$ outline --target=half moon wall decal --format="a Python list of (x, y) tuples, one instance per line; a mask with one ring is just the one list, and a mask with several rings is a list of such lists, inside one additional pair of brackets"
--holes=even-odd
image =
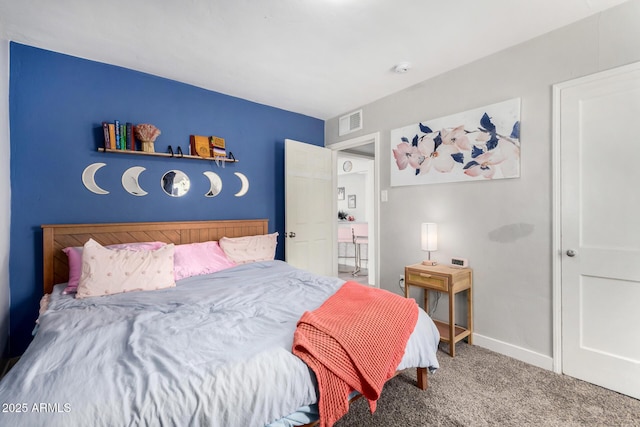
[(237, 197), (241, 197), (243, 196), (248, 192), (249, 188), (249, 182), (247, 178), (244, 174), (238, 172), (234, 172), (235, 175), (240, 179), (241, 183), (241, 188), (239, 192), (234, 195)]
[(221, 192), (222, 188), (222, 181), (220, 177), (215, 173), (211, 171), (206, 171), (202, 173), (208, 178), (210, 183), (210, 187), (209, 192), (205, 193), (205, 197), (215, 197)]
[(96, 171), (106, 165), (105, 163), (93, 163), (85, 168), (82, 174), (82, 181), (85, 187), (90, 191), (94, 193), (102, 195), (110, 193), (107, 191), (98, 186), (95, 181), (95, 175)]
[(130, 194), (137, 196), (143, 196), (149, 194), (142, 189), (139, 183), (139, 175), (147, 169), (140, 166), (135, 166), (126, 170), (123, 174), (121, 180), (123, 188)]

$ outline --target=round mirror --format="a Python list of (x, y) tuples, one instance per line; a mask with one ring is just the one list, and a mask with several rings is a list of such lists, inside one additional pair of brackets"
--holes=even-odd
[(164, 192), (169, 195), (173, 197), (180, 197), (184, 195), (189, 191), (190, 187), (190, 180), (188, 176), (183, 172), (179, 170), (170, 170), (165, 173), (162, 178), (161, 183)]

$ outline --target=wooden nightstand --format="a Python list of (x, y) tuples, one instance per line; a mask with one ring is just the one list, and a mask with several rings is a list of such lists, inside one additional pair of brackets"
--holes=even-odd
[[(441, 341), (449, 343), (449, 352), (451, 356), (455, 357), (455, 343), (468, 337), (468, 343), (472, 344), (473, 323), (472, 302), (472, 270), (468, 268), (461, 268), (444, 265), (426, 266), (422, 264), (416, 264), (405, 267), (405, 297), (410, 298), (410, 286), (416, 286), (424, 289), (424, 309), (428, 312), (428, 290), (447, 293), (449, 301), (449, 323), (434, 320), (440, 334)], [(467, 328), (455, 325), (455, 294), (467, 290)]]

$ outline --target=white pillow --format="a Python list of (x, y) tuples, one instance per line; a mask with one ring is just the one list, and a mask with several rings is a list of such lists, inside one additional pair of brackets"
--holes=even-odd
[(174, 244), (168, 244), (155, 250), (143, 251), (133, 251), (125, 249), (108, 249), (91, 239), (83, 246), (82, 263), (82, 272), (77, 292), (76, 298), (82, 298), (115, 294), (124, 292), (161, 289), (175, 286), (174, 273)]
[(277, 241), (278, 231), (273, 234), (249, 236), (234, 238), (222, 237), (219, 241), (220, 246), (228, 257), (236, 263), (241, 264), (252, 262), (261, 261), (274, 260)]

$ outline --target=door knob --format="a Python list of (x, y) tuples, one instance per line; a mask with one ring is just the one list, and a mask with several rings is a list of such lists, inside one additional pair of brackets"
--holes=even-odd
[(576, 252), (574, 250), (570, 249), (568, 251), (567, 249), (566, 255), (570, 257), (574, 257), (576, 254)]
[(297, 237), (296, 236), (295, 232), (290, 232), (288, 236), (288, 237), (293, 238)]

